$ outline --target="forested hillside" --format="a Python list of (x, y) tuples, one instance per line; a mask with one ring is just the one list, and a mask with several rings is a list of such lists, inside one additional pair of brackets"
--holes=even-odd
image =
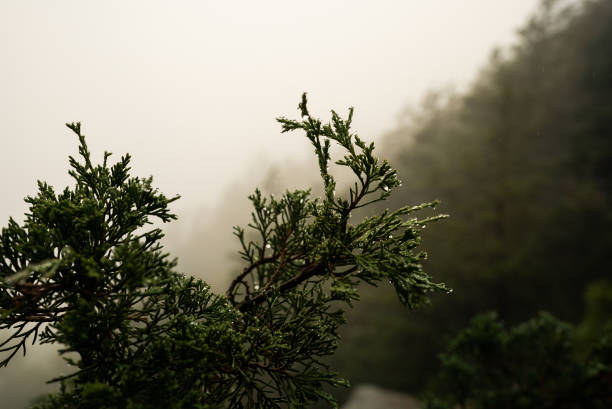
[(434, 358), (450, 335), (466, 325), (475, 313), (495, 309), (500, 318), (511, 324), (529, 319), (543, 309), (564, 320), (576, 323), (583, 319), (585, 308), (584, 294), (586, 286), (610, 291), (603, 281), (610, 276), (609, 257), (612, 246), (612, 24), (612, 1), (602, 0), (573, 3), (546, 0), (522, 29), (514, 48), (496, 50), (467, 92), (431, 92), (420, 108), (405, 114), (397, 127), (384, 138), (384, 150), (403, 181), (403, 188), (390, 199), (389, 207), (439, 198), (443, 204), (437, 209), (452, 216), (442, 224), (429, 227), (424, 237), (431, 255), (428, 270), (455, 289), (453, 296), (435, 300), (430, 308), (407, 317), (389, 290), (387, 298), (369, 296), (350, 313), (344, 346), (333, 363), (355, 383), (378, 378), (381, 386), (418, 393), (437, 370)]

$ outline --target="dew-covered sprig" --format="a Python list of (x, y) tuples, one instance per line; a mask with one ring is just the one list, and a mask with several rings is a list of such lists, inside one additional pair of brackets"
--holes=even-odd
[[(315, 149), (327, 199), (329, 203), (346, 215), (353, 210), (387, 198), (393, 189), (401, 184), (397, 177), (397, 173), (386, 160), (380, 160), (373, 154), (374, 148), (374, 143), (367, 144), (350, 130), (354, 111), (353, 107), (349, 108), (348, 119), (344, 120), (333, 110), (331, 123), (323, 124), (321, 120), (311, 117), (307, 108), (307, 98), (304, 92), (299, 108), (302, 115), (302, 120), (292, 120), (282, 117), (277, 119), (282, 126), (282, 132), (286, 132), (301, 129), (305, 132)], [(329, 172), (330, 152), (330, 141), (334, 141), (346, 151), (344, 158), (336, 161), (335, 164), (350, 168), (357, 180), (349, 190), (349, 198), (335, 197), (336, 180)], [(368, 200), (364, 201), (367, 196)]]
[[(312, 283), (326, 282), (345, 296), (345, 300), (350, 302), (357, 297), (356, 285), (361, 281), (373, 284), (384, 280), (393, 284), (401, 301), (412, 308), (427, 301), (427, 294), (433, 291), (449, 291), (443, 284), (434, 283), (421, 267), (426, 253), (413, 251), (420, 243), (420, 230), (428, 223), (446, 217), (442, 215), (421, 219), (407, 217), (426, 207), (434, 207), (437, 202), (405, 207), (370, 217), (355, 225), (348, 223), (352, 211), (386, 199), (400, 183), (396, 172), (387, 161), (376, 158), (374, 143), (366, 143), (350, 130), (354, 110), (350, 107), (347, 120), (342, 119), (335, 111), (331, 111), (331, 122), (325, 124), (319, 119), (313, 118), (308, 111), (306, 94), (303, 94), (299, 107), (301, 120), (278, 118), (284, 132), (302, 129), (314, 148), (325, 193), (322, 200), (312, 199), (309, 191), (286, 192), (282, 199), (266, 198), (258, 191), (250, 197), (254, 208), (249, 226), (260, 238), (247, 241), (244, 229), (236, 227), (235, 232), (242, 245), (241, 257), (248, 263), (233, 281), (227, 293), (230, 302), (243, 312), (261, 303), (271, 296), (279, 299)], [(346, 198), (336, 193), (336, 180), (329, 170), (329, 164), (332, 160), (330, 150), (332, 141), (344, 149), (344, 157), (334, 163), (350, 168), (355, 178)]]
[[(354, 110), (350, 108), (346, 121), (332, 110), (331, 122), (325, 124), (309, 114), (305, 93), (298, 107), (301, 114), (301, 120), (279, 119), (283, 132), (303, 130), (314, 149), (325, 194), (322, 198), (313, 198), (309, 190), (286, 191), (280, 198), (266, 197), (258, 190), (249, 197), (253, 206), (249, 231), (237, 226), (234, 232), (241, 244), (240, 255), (246, 265), (232, 281), (226, 294), (229, 303), (242, 313), (239, 328), (246, 330), (252, 325), (265, 325), (278, 342), (264, 351), (257, 349), (257, 340), (249, 353), (255, 357), (272, 391), (295, 386), (295, 381), (287, 384), (284, 376), (305, 376), (311, 381), (315, 379), (321, 384), (343, 384), (342, 380), (321, 362), (322, 357), (333, 354), (338, 344), (338, 327), (345, 322), (341, 303), (351, 304), (359, 298), (358, 285), (362, 282), (374, 285), (381, 282), (393, 284), (401, 302), (413, 309), (426, 302), (433, 291), (448, 292), (447, 286), (435, 282), (421, 269), (426, 253), (417, 249), (421, 242), (421, 231), (426, 224), (447, 217), (442, 215), (418, 219), (415, 215), (424, 208), (435, 207), (436, 201), (372, 215), (355, 224), (350, 223), (351, 212), (386, 199), (401, 183), (388, 162), (375, 156), (374, 143), (366, 143), (350, 130)], [(344, 150), (344, 158), (334, 161), (338, 165), (350, 168), (355, 178), (346, 198), (336, 193), (337, 183), (329, 168), (332, 142)], [(332, 397), (315, 388), (313, 392), (319, 397), (333, 403)], [(255, 376), (251, 381), (256, 383), (263, 378)]]

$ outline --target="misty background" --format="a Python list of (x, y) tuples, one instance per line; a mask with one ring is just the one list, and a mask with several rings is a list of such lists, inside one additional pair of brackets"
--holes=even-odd
[[(92, 154), (101, 160), (104, 149), (114, 153), (116, 159), (128, 152), (133, 156), (133, 175), (154, 177), (154, 183), (164, 194), (183, 196), (172, 207), (180, 219), (166, 226), (166, 250), (178, 258), (180, 270), (207, 280), (219, 293), (237, 266), (231, 226), (248, 222), (249, 208), (246, 197), (257, 186), (274, 193), (319, 183), (309, 142), (296, 134), (281, 135), (275, 116), (296, 117), (300, 93), (308, 91), (311, 113), (326, 119), (331, 108), (343, 114), (350, 105), (356, 108), (353, 127), (363, 139), (376, 141), (397, 168), (406, 188), (385, 207), (441, 198), (454, 218), (425, 238), (426, 249), (433, 240), (431, 268), (454, 286), (465, 290), (454, 305), (403, 315), (391, 293), (364, 292), (363, 309), (356, 309), (344, 334), (349, 346), (341, 350), (333, 363), (355, 383), (381, 382), (388, 388), (410, 391), (423, 387), (425, 373), (433, 371), (425, 359), (413, 359), (405, 351), (407, 344), (426, 352), (430, 360), (440, 328), (426, 327), (434, 319), (444, 329), (465, 324), (464, 317), (488, 305), (465, 302), (485, 288), (500, 303), (495, 306), (511, 319), (523, 319), (532, 310), (516, 311), (509, 306), (515, 302), (505, 285), (528, 260), (546, 260), (546, 256), (572, 247), (570, 238), (547, 249), (525, 247), (512, 259), (504, 252), (510, 242), (539, 240), (531, 233), (544, 217), (529, 211), (533, 192), (538, 192), (537, 209), (548, 209), (559, 192), (579, 192), (564, 204), (577, 214), (596, 198), (593, 213), (608, 208), (598, 189), (576, 188), (585, 184), (558, 170), (575, 144), (564, 145), (550, 135), (563, 135), (558, 115), (570, 122), (581, 114), (571, 110), (576, 96), (592, 95), (573, 88), (554, 93), (565, 80), (576, 77), (584, 66), (567, 64), (566, 70), (556, 70), (560, 63), (579, 60), (580, 54), (558, 54), (575, 37), (575, 50), (584, 48), (575, 31), (556, 41), (549, 40), (572, 19), (543, 11), (548, 2), (530, 1), (440, 0), (426, 2), (406, 1), (216, 2), (116, 1), (0, 2), (0, 138), (0, 165), (3, 199), (0, 203), (0, 218), (23, 220), (25, 195), (34, 194), (38, 178), (60, 189), (69, 184), (67, 155), (76, 155), (77, 141), (63, 123), (81, 120)], [(0, 392), (7, 407), (23, 407), (63, 365), (50, 348), (31, 348), (27, 357), (0, 371)], [(535, 285), (552, 277), (533, 273), (544, 265), (533, 262), (523, 273), (527, 282)], [(575, 292), (581, 292), (586, 282), (602, 275), (595, 261)], [(466, 246), (477, 232), (486, 232), (489, 246)], [(555, 312), (563, 311), (563, 291), (544, 305)], [(543, 174), (575, 185), (554, 186), (534, 176)], [(525, 290), (520, 301), (532, 307), (538, 295)], [(448, 254), (465, 261), (462, 268), (448, 268)], [(565, 318), (577, 319), (582, 308), (567, 308)], [(600, 79), (607, 67), (601, 64), (588, 74)], [(533, 104), (549, 106), (551, 100), (558, 101), (550, 111), (532, 109)], [(576, 214), (561, 212), (547, 222), (552, 223)], [(529, 155), (518, 147), (535, 140)], [(556, 9), (583, 2), (560, 1)], [(541, 2), (539, 20), (531, 18)], [(500, 268), (483, 269), (485, 262)], [(540, 160), (560, 156), (559, 162)], [(594, 47), (593, 56), (606, 49)], [(557, 286), (572, 286), (570, 279)]]

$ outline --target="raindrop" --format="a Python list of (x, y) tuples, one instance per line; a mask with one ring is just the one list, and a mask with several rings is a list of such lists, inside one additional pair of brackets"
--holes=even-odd
[(254, 290), (257, 291), (258, 291), (260, 287), (258, 282), (255, 282), (254, 286)]
[(271, 245), (270, 244), (266, 244), (265, 247), (266, 249), (270, 249), (271, 247)]

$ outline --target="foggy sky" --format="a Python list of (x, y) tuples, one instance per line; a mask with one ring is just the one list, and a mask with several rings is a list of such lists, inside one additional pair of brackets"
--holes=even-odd
[[(281, 135), (275, 116), (297, 117), (297, 106), (301, 93), (308, 90), (312, 113), (328, 118), (329, 108), (344, 113), (349, 106), (356, 107), (354, 127), (364, 139), (374, 139), (393, 127), (396, 116), (406, 104), (416, 104), (428, 89), (452, 84), (461, 89), (466, 87), (495, 45), (507, 45), (538, 2), (534, 0), (326, 1), (103, 1), (4, 1), (0, 2), (0, 178), (3, 193), (0, 208), (1, 227), (11, 215), (20, 221), (25, 210), (24, 196), (35, 193), (36, 179), (46, 180), (59, 190), (69, 183), (67, 156), (77, 154), (77, 140), (63, 123), (81, 120), (93, 158), (100, 160), (105, 149), (114, 153), (115, 160), (128, 151), (133, 157), (133, 175), (154, 176), (155, 186), (168, 195), (181, 194), (182, 199), (172, 206), (180, 217), (169, 230), (176, 237), (208, 232), (234, 220), (230, 211), (213, 221), (221, 201), (238, 200), (234, 187), (247, 191), (266, 178), (273, 163), (299, 163), (313, 153), (305, 138), (294, 135)], [(0, 370), (0, 394), (6, 407), (22, 407), (39, 390), (35, 387), (55, 372), (57, 367), (39, 358), (35, 369), (26, 359)], [(193, 244), (180, 254), (188, 260)], [(282, 175), (282, 180), (290, 180), (292, 175)], [(32, 385), (22, 384), (29, 377)]]
[(311, 154), (304, 139), (279, 134), (274, 118), (280, 115), (295, 116), (300, 94), (308, 90), (313, 112), (325, 116), (331, 107), (343, 113), (349, 105), (356, 106), (355, 129), (365, 138), (373, 138), (394, 125), (395, 116), (405, 103), (416, 103), (427, 89), (448, 84), (463, 86), (472, 79), (494, 45), (510, 43), (515, 29), (538, 3), (534, 0), (330, 1), (289, 2), (285, 1), (99, 1), (0, 1), (0, 166), (3, 200), (0, 204), (0, 220), (24, 212), (23, 196), (34, 192), (36, 179), (44, 179), (61, 188), (68, 183), (67, 155), (76, 153), (76, 142), (63, 123), (81, 120), (92, 152), (98, 159), (106, 149), (118, 156), (128, 151), (134, 156), (134, 173), (144, 176), (153, 174), (160, 189), (168, 194), (180, 193), (184, 198), (174, 207), (180, 212), (203, 204), (212, 205), (229, 182), (266, 171), (260, 167), (276, 159)]

